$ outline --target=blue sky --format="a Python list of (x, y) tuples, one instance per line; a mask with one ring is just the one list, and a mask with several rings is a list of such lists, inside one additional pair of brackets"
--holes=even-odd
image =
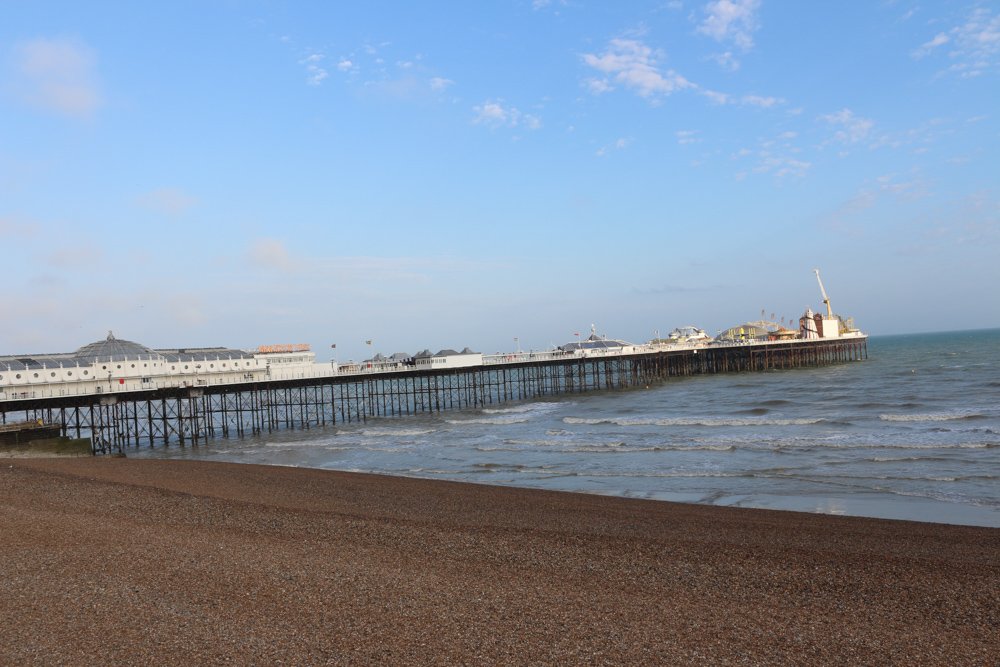
[(460, 3), (120, 2), (0, 2), (0, 234), (3, 250), (0, 344), (2, 353), (67, 351), (114, 332), (154, 347), (310, 343), (323, 359), (336, 342), (340, 359), (367, 354), (366, 339), (385, 353), (470, 346), (486, 352), (560, 344), (589, 329), (638, 342), (686, 324), (714, 331), (774, 313), (790, 319), (822, 304), (812, 269), (819, 269), (835, 309), (871, 334), (1000, 327), (1000, 6), (986, 2), (801, 3), (742, 0), (607, 3), (549, 0)]

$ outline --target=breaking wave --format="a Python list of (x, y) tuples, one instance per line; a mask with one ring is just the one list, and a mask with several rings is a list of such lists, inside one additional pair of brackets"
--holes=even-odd
[(603, 418), (595, 419), (571, 417), (564, 417), (563, 422), (569, 424), (585, 424), (589, 425), (606, 424), (612, 424), (622, 426), (644, 426), (648, 425), (665, 426), (773, 426), (808, 425), (823, 422), (825, 418), (779, 419), (755, 419), (751, 418), (739, 419), (695, 419), (685, 418), (647, 419), (635, 419)]
[(361, 434), (368, 436), (388, 436), (399, 437), (423, 435), (436, 432), (436, 429), (415, 429), (411, 430), (384, 428), (373, 428), (369, 429), (362, 429)]
[(878, 415), (880, 420), (888, 422), (929, 422), (944, 421), (985, 418), (985, 415), (974, 413), (930, 413), (926, 414), (899, 415), (889, 414)]

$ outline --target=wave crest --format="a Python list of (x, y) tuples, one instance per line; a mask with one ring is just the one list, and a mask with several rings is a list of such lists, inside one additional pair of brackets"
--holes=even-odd
[(711, 426), (772, 426), (809, 425), (824, 422), (825, 418), (777, 419), (766, 419), (744, 418), (731, 419), (687, 418), (641, 419), (599, 418), (595, 419), (588, 418), (564, 417), (563, 422), (569, 424), (585, 424), (589, 425), (606, 424), (612, 424), (622, 426)]
[(897, 414), (882, 414), (878, 416), (881, 421), (892, 422), (929, 422), (984, 418), (986, 416), (978, 413), (928, 413), (926, 414), (896, 415)]

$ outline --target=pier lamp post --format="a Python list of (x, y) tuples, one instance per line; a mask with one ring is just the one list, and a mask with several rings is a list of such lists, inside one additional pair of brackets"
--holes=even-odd
[(661, 343), (658, 330), (654, 331), (655, 338), (657, 345), (657, 349), (661, 349)]

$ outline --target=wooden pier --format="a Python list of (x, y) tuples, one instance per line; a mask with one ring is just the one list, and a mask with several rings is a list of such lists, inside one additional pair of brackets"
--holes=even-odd
[(862, 337), (700, 347), (581, 357), (577, 356), (438, 370), (402, 370), (232, 384), (4, 401), (0, 402), (0, 423), (30, 419), (62, 425), (62, 435), (92, 438), (95, 453), (123, 452), (129, 447), (197, 444), (212, 438), (260, 434), (284, 428), (304, 428), (419, 413), (481, 407), (553, 395), (628, 388), (691, 375), (764, 371), (818, 366), (867, 359), (867, 338)]

